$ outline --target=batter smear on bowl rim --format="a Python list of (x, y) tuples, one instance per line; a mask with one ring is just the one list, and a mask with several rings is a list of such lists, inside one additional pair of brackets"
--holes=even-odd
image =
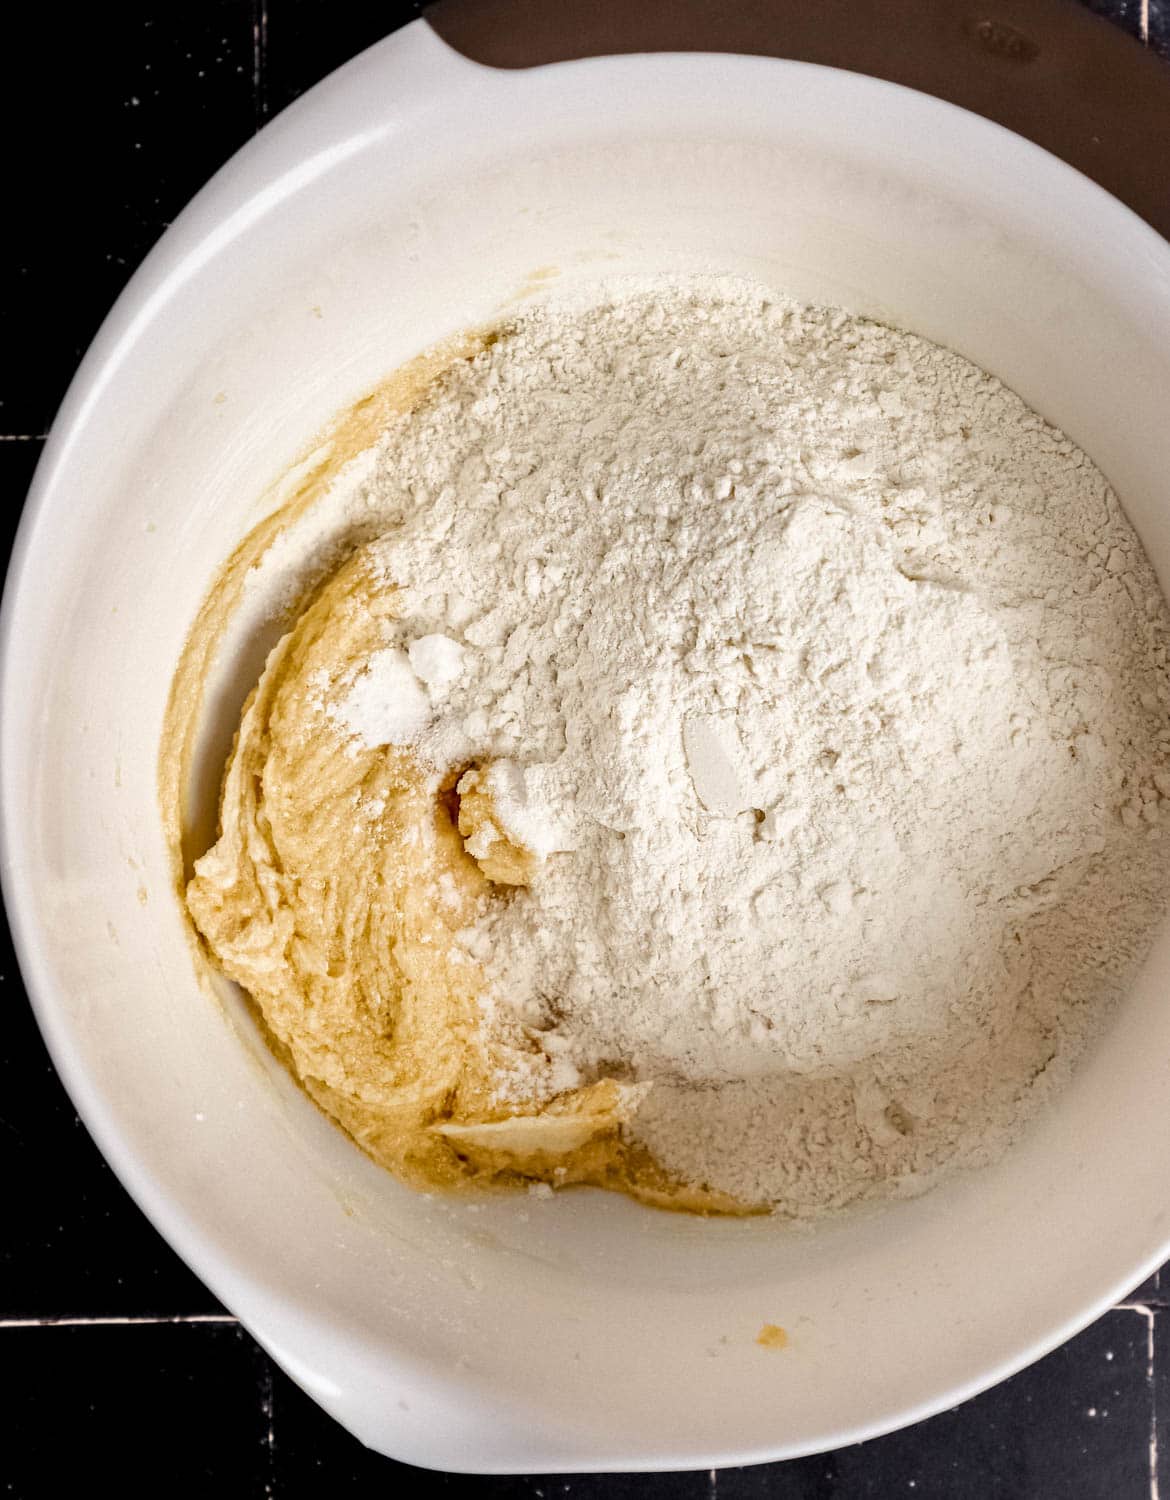
[(434, 375), (317, 503), (249, 553), (243, 592), (281, 604), (298, 546), (311, 587), (248, 699), (224, 779), (219, 838), (195, 863), (186, 905), (214, 963), (248, 992), (303, 1088), (376, 1160), (420, 1188), (592, 1183), (675, 1208), (812, 1217), (864, 1197), (922, 1191), (944, 1172), (993, 1160), (1064, 1077), (1144, 958), (1170, 886), (1168, 610), (1142, 549), (1106, 480), (1081, 451), (987, 373), (924, 339), (833, 309), (802, 307), (740, 280), (669, 277), (528, 307)]

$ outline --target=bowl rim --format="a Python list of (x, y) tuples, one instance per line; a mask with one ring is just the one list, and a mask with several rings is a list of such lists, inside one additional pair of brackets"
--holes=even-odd
[[(51, 425), (14, 538), (0, 609), (0, 882), (20, 970), (31, 1008), (54, 1065), (83, 1123), (122, 1186), (171, 1247), (230, 1309), (236, 1301), (268, 1309), (238, 1319), (286, 1371), (290, 1365), (270, 1327), (277, 1326), (277, 1309), (291, 1321), (314, 1323), (314, 1311), (276, 1291), (259, 1268), (227, 1253), (207, 1228), (154, 1177), (138, 1155), (133, 1134), (115, 1115), (109, 1093), (96, 1086), (74, 1053), (67, 1005), (46, 961), (53, 937), (40, 925), (20, 876), (27, 842), (27, 822), (15, 796), (14, 766), (20, 756), (18, 704), (11, 700), (11, 664), (19, 651), (20, 627), (44, 529), (58, 500), (57, 477), (85, 436), (106, 385), (115, 379), (143, 328), (165, 313), (180, 270), (207, 237), (203, 221), (232, 197), (239, 164), (256, 165), (271, 142), (271, 125), (243, 145), (185, 207), (132, 276), (91, 342)], [(1042, 1337), (895, 1415), (842, 1428), (828, 1436), (705, 1453), (602, 1451), (588, 1461), (570, 1458), (557, 1465), (562, 1472), (651, 1471), (757, 1464), (821, 1453), (898, 1430), (971, 1398), (1031, 1364), (1085, 1328), (1170, 1258), (1170, 1227), (1154, 1250), (1105, 1279), (1099, 1293)], [(1130, 241), (1170, 267), (1170, 246), (1150, 225), (1082, 173), (1024, 138), (956, 105), (885, 80), (789, 59), (750, 58), (752, 66), (834, 74), (880, 96), (912, 95), (940, 111), (965, 115), (990, 137), (1007, 137), (1085, 193)], [(316, 111), (344, 88), (350, 62), (323, 80), (278, 117), (281, 142), (300, 138), (308, 148)], [(374, 59), (392, 71), (402, 64), (410, 36), (431, 29), (420, 19), (391, 34), (352, 61)], [(518, 1468), (478, 1464), (443, 1471), (491, 1474), (541, 1472), (545, 1466), (522, 1462)], [(606, 57), (546, 65), (540, 70), (597, 69), (615, 61)], [(401, 1353), (401, 1368), (423, 1380), (431, 1374), (426, 1362)], [(683, 55), (689, 64), (725, 54), (654, 54), (655, 65)], [(436, 41), (462, 68), (484, 71)], [(623, 65), (636, 65), (651, 54), (622, 58)]]

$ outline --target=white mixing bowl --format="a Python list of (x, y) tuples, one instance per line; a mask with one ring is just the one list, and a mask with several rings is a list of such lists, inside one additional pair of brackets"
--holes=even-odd
[[(151, 254), (94, 343), (52, 431), (20, 534), (3, 610), (2, 769), (5, 892), (37, 1017), (78, 1109), (125, 1185), (172, 1244), (298, 1383), (370, 1446), (419, 1465), (486, 1471), (701, 1467), (799, 1455), (876, 1434), (955, 1403), (1064, 1341), (1170, 1254), (1170, 932), (1071, 1087), (1002, 1164), (912, 1201), (846, 1216), (804, 1235), (763, 1222), (708, 1222), (661, 1214), (597, 1192), (467, 1203), (418, 1196), (372, 1165), (309, 1104), (270, 1057), (243, 1009), (200, 988), (169, 878), (155, 779), (166, 696), (185, 635), (218, 565), (277, 495), (270, 488), (329, 418), (434, 339), (491, 317), (542, 271), (569, 280), (644, 268), (720, 268), (891, 321), (949, 345), (998, 375), (1085, 448), (1112, 479), (1165, 582), (1170, 572), (1170, 247), (1119, 203), (1049, 155), (978, 117), (888, 83), (796, 63), (713, 55), (608, 58), (507, 73), (465, 62), (419, 22), (363, 55), (283, 115), (214, 179)], [(754, 1343), (764, 1321), (789, 1330), (781, 1352)]]

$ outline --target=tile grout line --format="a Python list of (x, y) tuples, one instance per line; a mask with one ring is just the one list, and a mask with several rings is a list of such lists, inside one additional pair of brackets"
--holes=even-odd
[(239, 1320), (230, 1314), (218, 1315), (202, 1315), (63, 1317), (0, 1319), (0, 1329), (9, 1328), (103, 1326), (125, 1326), (191, 1324), (237, 1326)]
[(268, 110), (266, 81), (268, 32), (268, 17), (267, 0), (253, 0), (253, 19), (252, 32), (253, 54), (253, 82), (255, 131), (259, 130), (267, 120)]
[(263, 1440), (265, 1445), (267, 1458), (267, 1473), (265, 1481), (264, 1493), (266, 1497), (272, 1497), (275, 1491), (274, 1381), (271, 1364), (265, 1358), (264, 1373), (261, 1384), (261, 1415), (268, 1421)]
[(1122, 1302), (1115, 1305), (1117, 1310), (1127, 1310), (1136, 1312), (1146, 1320), (1146, 1381), (1150, 1403), (1150, 1426), (1148, 1448), (1149, 1500), (1160, 1500), (1159, 1489), (1159, 1454), (1157, 1420), (1157, 1400), (1155, 1374), (1155, 1327), (1156, 1307), (1146, 1302)]

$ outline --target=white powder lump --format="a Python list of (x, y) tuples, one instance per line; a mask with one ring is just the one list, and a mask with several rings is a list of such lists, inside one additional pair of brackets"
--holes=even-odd
[(537, 766), (523, 767), (510, 760), (497, 760), (488, 767), (486, 785), (505, 833), (511, 841), (543, 859), (555, 852), (571, 850), (574, 846), (571, 833), (557, 823), (552, 815), (542, 786), (544, 767)]
[(445, 635), (435, 633), (423, 636), (411, 643), (407, 653), (410, 666), (417, 678), (429, 688), (438, 697), (457, 680), (463, 669), (464, 648), (456, 641)]
[[(412, 743), (435, 781), (470, 763), (486, 768), (502, 828), (541, 860), (530, 887), (488, 899), (468, 940), (493, 976), (484, 1015), (521, 1017), (573, 1078), (616, 1077), (647, 1086), (631, 1129), (680, 1178), (800, 1217), (879, 1191), (914, 1192), (949, 1167), (982, 1161), (1002, 1150), (1129, 983), (1165, 905), (1169, 854), (1160, 819), (1170, 784), (1166, 604), (1113, 492), (1088, 459), (998, 382), (956, 355), (915, 337), (832, 310), (800, 308), (740, 282), (697, 280), (656, 283), (586, 309), (554, 303), (530, 309), (475, 359), (458, 364), (386, 438), (350, 504), (382, 527), (376, 562), (402, 607), (384, 645), (328, 712), (367, 744)], [(499, 1079), (500, 1100), (526, 1098), (530, 1074)]]
[(380, 745), (405, 745), (415, 740), (431, 718), (430, 699), (415, 672), (409, 652), (390, 646), (370, 656), (343, 699), (326, 707), (328, 717), (368, 743)]

